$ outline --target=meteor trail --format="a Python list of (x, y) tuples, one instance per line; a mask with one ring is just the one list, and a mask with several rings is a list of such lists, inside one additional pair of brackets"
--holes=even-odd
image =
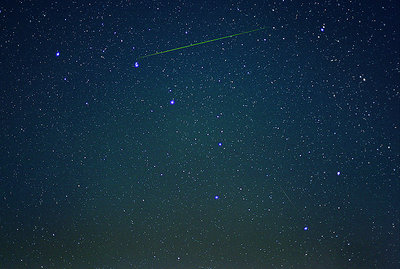
[(158, 52), (152, 54), (141, 56), (138, 58), (141, 59), (153, 56), (170, 52), (174, 51), (191, 47), (199, 45), (216, 41), (228, 38), (230, 38), (241, 35), (266, 29), (264, 28), (260, 28), (256, 29), (240, 33), (222, 37), (210, 40), (197, 43), (184, 46), (164, 51)]

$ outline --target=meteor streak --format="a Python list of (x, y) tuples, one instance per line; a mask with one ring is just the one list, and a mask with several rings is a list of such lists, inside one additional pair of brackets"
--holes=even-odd
[(224, 39), (246, 34), (266, 29), (264, 28), (259, 28), (257, 29), (256, 29), (240, 33), (222, 37), (210, 40), (197, 43), (184, 46), (167, 50), (165, 51), (157, 52), (152, 54), (141, 56), (138, 58), (141, 59), (170, 52), (187, 48), (195, 46), (212, 42)]

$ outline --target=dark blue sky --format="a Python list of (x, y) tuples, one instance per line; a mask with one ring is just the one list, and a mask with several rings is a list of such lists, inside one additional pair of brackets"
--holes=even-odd
[[(400, 8), (397, 1), (323, 1), (319, 2), (281, 1), (66, 1), (42, 4), (34, 1), (0, 3), (0, 199), (0, 268), (400, 268), (399, 212), (400, 126), (399, 26)], [(259, 28), (263, 30), (144, 58), (140, 57)]]

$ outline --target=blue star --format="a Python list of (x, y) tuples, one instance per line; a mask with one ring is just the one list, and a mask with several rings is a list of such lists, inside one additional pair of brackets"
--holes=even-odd
[(60, 56), (60, 52), (58, 50), (56, 53), (56, 57), (59, 57)]
[(220, 142), (219, 141), (218, 146), (222, 146), (222, 143)]
[(303, 228), (305, 232), (306, 231), (308, 230), (308, 226), (306, 226)]
[(137, 68), (139, 67), (139, 63), (137, 62), (135, 62), (134, 67)]
[(213, 198), (216, 200), (220, 199), (219, 198), (219, 196), (217, 195)]
[(174, 105), (175, 103), (174, 99), (173, 101), (172, 99), (170, 102), (171, 105)]

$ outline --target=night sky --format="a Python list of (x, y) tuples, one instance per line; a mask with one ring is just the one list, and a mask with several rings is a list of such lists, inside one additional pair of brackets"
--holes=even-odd
[[(238, 268), (400, 268), (399, 176), (400, 164), (400, 5), (398, 1), (228, 1), (111, 1), (5, 1), (0, 3), (0, 268)], [(257, 29), (257, 31), (147, 57), (143, 56)]]

